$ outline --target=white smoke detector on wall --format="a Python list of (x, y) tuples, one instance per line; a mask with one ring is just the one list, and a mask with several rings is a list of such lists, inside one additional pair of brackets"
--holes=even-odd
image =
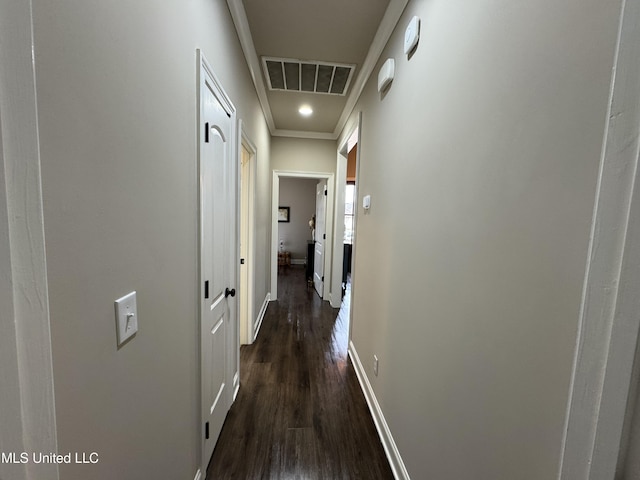
[(381, 68), (379, 72), (378, 79), (378, 91), (380, 92), (386, 88), (392, 81), (394, 77), (395, 69), (395, 63), (393, 58), (388, 58), (384, 63)]

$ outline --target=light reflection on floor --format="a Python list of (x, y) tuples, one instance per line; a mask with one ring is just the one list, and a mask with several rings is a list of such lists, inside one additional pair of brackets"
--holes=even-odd
[(351, 290), (351, 283), (349, 279), (339, 312), (338, 313), (332, 334), (332, 351), (334, 354), (334, 358), (338, 366), (341, 373), (343, 373), (346, 366), (346, 361), (349, 338), (349, 317)]

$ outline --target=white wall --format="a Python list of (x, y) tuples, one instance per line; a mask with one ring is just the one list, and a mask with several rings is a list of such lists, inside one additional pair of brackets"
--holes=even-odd
[[(0, 452), (20, 452), (24, 450), (20, 388), (19, 365), (17, 345), (15, 313), (13, 305), (13, 290), (12, 263), (9, 233), (9, 220), (6, 189), (6, 179), (2, 140), (2, 132), (0, 128), (0, 304), (2, 308), (0, 312), (0, 368), (0, 419)], [(0, 467), (0, 478), (7, 478), (22, 480), (26, 478), (25, 466), (1, 462)], [(0, 114), (5, 113), (0, 109)]]
[(336, 159), (337, 145), (336, 141), (328, 140), (304, 139), (281, 137), (274, 137), (271, 142), (271, 166), (273, 170), (303, 171), (329, 173), (335, 173), (336, 167)]
[[(336, 141), (330, 140), (305, 139), (282, 137), (274, 137), (271, 141), (271, 167), (273, 171), (282, 172), (296, 172), (329, 174), (335, 176), (336, 168), (337, 146)], [(276, 271), (277, 267), (276, 254), (278, 240), (275, 229), (272, 239), (273, 248), (272, 259), (271, 294), (272, 300), (277, 298), (277, 276)], [(331, 228), (327, 225), (327, 238), (331, 237), (333, 230), (333, 216), (334, 204), (332, 182), (329, 181), (330, 197), (327, 204), (328, 218)], [(325, 289), (324, 300), (331, 299), (330, 289)], [(327, 285), (331, 285), (331, 276), (327, 273), (324, 278), (329, 278)], [(327, 256), (327, 262), (332, 262), (332, 253)], [(330, 269), (325, 263), (325, 272)], [(279, 184), (274, 179), (274, 185)]]
[(291, 252), (291, 260), (305, 260), (307, 252), (307, 242), (312, 239), (309, 221), (315, 213), (316, 205), (316, 186), (318, 181), (314, 179), (308, 179), (284, 177), (280, 179), (279, 192), (280, 206), (290, 206), (290, 222), (278, 223), (278, 239), (284, 241), (284, 250)]
[(631, 480), (640, 477), (640, 395), (638, 395), (638, 359), (636, 359), (634, 371), (632, 390), (632, 394), (629, 399), (627, 417), (625, 420), (625, 430), (622, 441), (618, 467), (615, 478), (618, 480)]
[[(358, 110), (363, 113), (359, 196), (371, 195), (371, 212), (358, 216), (353, 310), (352, 341), (411, 478), (544, 479), (557, 478), (597, 178), (620, 9), (620, 1), (519, 2), (486, 0), (465, 2), (415, 0), (410, 2), (375, 71), (388, 56), (396, 59), (396, 77), (387, 93), (378, 94), (374, 78), (368, 83), (348, 124), (353, 126)], [(413, 15), (422, 17), (420, 45), (409, 60), (402, 52), (403, 30)], [(379, 376), (372, 375), (373, 354), (380, 359)]]
[[(103, 2), (95, 0), (74, 0), (54, 5), (49, 1), (35, 0), (34, 5), (35, 58), (41, 140), (42, 176), (59, 451), (97, 451), (101, 461), (95, 465), (61, 465), (60, 478), (97, 480), (154, 478), (193, 479), (200, 462), (199, 453), (200, 410), (197, 307), (200, 289), (197, 279), (197, 195), (196, 122), (197, 112), (196, 49), (200, 47), (236, 107), (247, 132), (259, 151), (256, 178), (256, 313), (267, 293), (270, 228), (269, 197), (270, 193), (269, 134), (225, 3), (217, 1)], [(139, 332), (132, 341), (117, 351), (113, 300), (134, 289), (138, 296)]]

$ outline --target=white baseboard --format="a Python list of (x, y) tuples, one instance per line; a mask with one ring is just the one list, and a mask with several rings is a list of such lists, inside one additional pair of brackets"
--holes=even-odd
[(306, 263), (305, 259), (291, 259), (291, 264), (294, 265), (305, 265)]
[(256, 339), (260, 329), (263, 320), (266, 313), (267, 308), (270, 301), (270, 291), (266, 295), (266, 296), (257, 318), (254, 324), (254, 333), (253, 337), (252, 342)]
[(194, 480), (202, 480), (202, 476), (201, 471), (202, 470), (198, 469), (194, 478)]
[(355, 348), (354, 344), (350, 340), (348, 352), (351, 359), (362, 390), (370, 410), (382, 444), (396, 480), (410, 480), (409, 476), (387, 423)]
[(239, 381), (239, 372), (237, 371), (234, 376), (233, 381), (234, 391), (233, 396), (233, 400), (234, 402), (236, 398), (239, 391), (240, 384)]

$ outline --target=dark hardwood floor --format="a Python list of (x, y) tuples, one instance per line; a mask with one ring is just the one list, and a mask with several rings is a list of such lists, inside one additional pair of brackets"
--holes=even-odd
[(279, 300), (269, 305), (259, 336), (254, 344), (241, 347), (241, 387), (237, 398), (228, 415), (207, 471), (207, 480), (232, 479), (236, 480), (255, 479), (358, 479), (375, 480), (394, 479), (353, 368), (347, 356), (348, 317), (345, 311), (333, 309), (312, 290), (308, 291), (303, 269), (292, 267), (279, 276)]

